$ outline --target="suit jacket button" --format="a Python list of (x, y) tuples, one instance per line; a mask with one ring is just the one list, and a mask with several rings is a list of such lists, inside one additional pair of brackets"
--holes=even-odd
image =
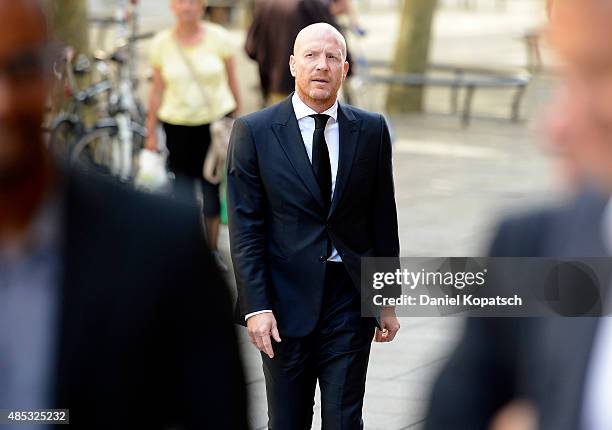
[(320, 262), (324, 262), (326, 261), (326, 257), (324, 256), (320, 256), (319, 259)]

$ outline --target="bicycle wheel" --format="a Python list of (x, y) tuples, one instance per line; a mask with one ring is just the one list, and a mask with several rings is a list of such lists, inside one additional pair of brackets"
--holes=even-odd
[[(84, 135), (74, 146), (70, 155), (70, 161), (72, 165), (78, 166), (82, 169), (93, 172), (108, 175), (118, 176), (125, 170), (125, 166), (129, 164), (129, 171), (133, 172), (134, 168), (136, 152), (127, 154), (123, 151), (119, 134), (119, 128), (115, 125), (108, 125), (94, 130)], [(132, 130), (132, 138), (134, 147), (141, 147), (144, 140), (144, 136), (141, 130)], [(133, 178), (123, 178), (129, 180)]]
[(51, 127), (51, 133), (49, 139), (49, 147), (52, 153), (62, 159), (67, 159), (70, 153), (70, 150), (76, 143), (84, 133), (82, 124), (67, 116), (58, 117)]
[(75, 165), (84, 170), (105, 174), (114, 174), (113, 164), (117, 160), (113, 161), (113, 148), (118, 145), (117, 131), (116, 127), (110, 127), (92, 131), (86, 134), (75, 144), (70, 153), (70, 164)]

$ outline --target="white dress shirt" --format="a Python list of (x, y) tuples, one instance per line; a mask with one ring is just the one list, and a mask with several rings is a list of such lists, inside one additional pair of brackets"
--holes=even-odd
[[(331, 166), (332, 180), (332, 200), (335, 188), (339, 162), (339, 136), (338, 113), (338, 102), (336, 101), (332, 107), (321, 113), (329, 116), (324, 133), (328, 149)], [(315, 120), (309, 115), (319, 114), (304, 103), (300, 98), (296, 92), (292, 97), (293, 108), (296, 116), (304, 145), (310, 161), (312, 164), (313, 140), (313, 136), (315, 129)], [(327, 261), (341, 262), (342, 261), (335, 246), (332, 245), (331, 254)], [(251, 313), (245, 315), (245, 321), (252, 316), (262, 313), (271, 312), (271, 310), (263, 310)]]
[[(56, 324), (59, 300), (58, 289), (60, 270), (60, 215), (59, 202), (55, 197), (51, 197), (43, 206), (27, 233), (25, 240), (11, 245), (0, 244), (0, 409), (28, 410), (49, 408), (52, 398), (52, 388), (53, 370), (55, 366), (54, 353), (57, 341)], [(39, 430), (48, 426), (39, 424), (17, 423), (1, 429)]]
[[(582, 415), (582, 430), (607, 430), (612, 429), (612, 408), (610, 404), (610, 398), (612, 394), (612, 317), (606, 316), (600, 318), (588, 367)], [(602, 231), (608, 255), (612, 255), (612, 199), (606, 207), (603, 218)], [(604, 313), (610, 309), (610, 298), (606, 306)]]

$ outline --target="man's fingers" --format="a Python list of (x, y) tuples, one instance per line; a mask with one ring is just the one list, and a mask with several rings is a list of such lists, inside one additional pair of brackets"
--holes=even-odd
[(264, 347), (263, 343), (261, 339), (262, 338), (256, 337), (254, 343), (258, 350), (263, 351)]
[(261, 352), (266, 353), (271, 359), (275, 355), (272, 346), (271, 335), (277, 342), (281, 341), (279, 333), (276, 327), (276, 320), (271, 312), (263, 312), (248, 318), (247, 322), (247, 326), (249, 334), (253, 340), (253, 342)]
[(275, 325), (272, 329), (272, 337), (273, 337), (275, 341), (280, 343), (281, 341), (280, 335), (278, 330), (276, 326)]
[(274, 354), (272, 346), (271, 339), (269, 334), (265, 334), (267, 335), (262, 336), (261, 339), (263, 346), (263, 347), (262, 351), (266, 353), (270, 358), (273, 358)]
[(259, 349), (261, 349), (259, 343), (258, 344), (259, 335), (258, 337), (255, 331), (253, 331), (249, 330), (248, 334), (251, 342), (253, 345)]
[(391, 326), (393, 327), (389, 330), (389, 338), (388, 340), (389, 342), (393, 340), (399, 331), (400, 330), (400, 326), (399, 322), (395, 321), (397, 322)]
[(389, 338), (390, 334), (389, 330), (385, 329), (381, 330), (377, 328), (376, 330), (375, 341), (378, 342), (388, 342), (392, 339)]

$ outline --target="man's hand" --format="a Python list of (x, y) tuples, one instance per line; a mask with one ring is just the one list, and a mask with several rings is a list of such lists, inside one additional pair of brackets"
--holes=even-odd
[(271, 337), (277, 342), (282, 342), (277, 328), (277, 324), (274, 316), (272, 312), (267, 312), (251, 316), (247, 321), (247, 326), (249, 335), (253, 344), (261, 351), (267, 354), (271, 358), (275, 357), (271, 341)]
[(381, 311), (381, 323), (382, 329), (376, 328), (374, 339), (375, 342), (391, 342), (394, 338), (400, 328), (400, 324), (395, 312), (395, 308), (383, 308)]

